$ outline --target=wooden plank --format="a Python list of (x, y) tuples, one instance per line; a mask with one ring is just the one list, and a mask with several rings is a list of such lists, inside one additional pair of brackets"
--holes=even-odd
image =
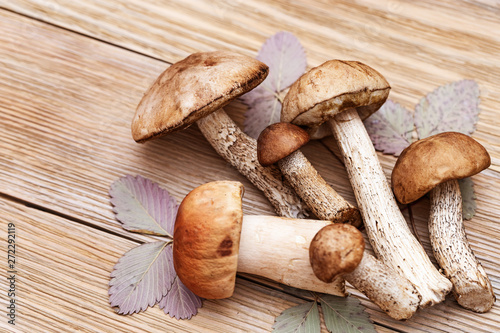
[(170, 62), (177, 61), (192, 52), (219, 49), (231, 49), (254, 56), (266, 38), (280, 30), (291, 31), (301, 40), (307, 53), (309, 65), (314, 66), (332, 58), (360, 60), (375, 67), (386, 76), (392, 87), (391, 98), (411, 109), (426, 94), (440, 85), (461, 79), (475, 79), (482, 91), (480, 121), (475, 136), (493, 155), (493, 170), (500, 171), (499, 119), (496, 113), (500, 106), (500, 94), (496, 88), (500, 83), (500, 66), (496, 58), (500, 50), (500, 10), (497, 3), (486, 1), (425, 1), (414, 2), (400, 1), (336, 1), (333, 7), (329, 1), (268, 1), (264, 0), (216, 1), (177, 0), (159, 4), (154, 1), (96, 0), (81, 2), (47, 0), (41, 1), (21, 0), (4, 5), (9, 9)]
[[(1, 198), (0, 199), (1, 240), (7, 240), (7, 223), (15, 224), (16, 246), (16, 288), (17, 308), (15, 326), (10, 326), (4, 318), (0, 321), (0, 330), (12, 332), (202, 332), (266, 332), (270, 330), (275, 318), (282, 311), (303, 301), (295, 297), (268, 288), (244, 279), (238, 279), (234, 297), (222, 300), (205, 300), (198, 314), (190, 320), (176, 320), (165, 314), (157, 307), (149, 308), (144, 312), (130, 316), (117, 315), (109, 305), (108, 296), (108, 286), (110, 273), (119, 258), (127, 251), (139, 245), (139, 243), (102, 231)], [(9, 289), (7, 281), (4, 277), (0, 282), (0, 288), (4, 291)], [(6, 306), (6, 298), (2, 297), (2, 309)]]
[[(0, 147), (1, 188), (4, 193), (39, 206), (138, 240), (147, 240), (123, 232), (113, 217), (107, 196), (108, 184), (125, 173), (140, 173), (158, 181), (179, 199), (192, 187), (207, 181), (222, 178), (237, 179), (248, 185), (244, 204), (246, 213), (272, 212), (265, 199), (240, 176), (217, 157), (195, 128), (148, 145), (137, 145), (130, 140), (129, 124), (135, 105), (145, 89), (167, 64), (137, 54), (3, 12), (0, 24), (1, 65), (5, 70), (0, 73), (1, 119), (0, 126), (4, 135)], [(451, 297), (444, 304), (422, 311), (413, 319), (404, 323), (393, 322), (368, 303), (373, 318), (378, 323), (403, 331), (441, 331), (474, 330), (484, 323), (484, 331), (490, 331), (498, 325), (498, 305), (489, 313), (480, 316), (460, 309)], [(471, 240), (492, 276), (495, 292), (499, 292), (498, 264), (494, 259), (498, 257), (498, 240), (488, 240), (488, 234), (498, 234), (498, 209), (495, 193), (499, 180), (498, 173), (491, 171), (478, 176), (482, 185), (478, 188), (480, 212), (474, 222), (477, 226), (477, 238)], [(304, 150), (327, 180), (333, 184), (340, 183), (340, 190), (353, 199), (345, 174), (338, 162), (317, 142)], [(237, 104), (230, 109), (231, 114), (241, 122), (243, 108)], [(425, 231), (425, 206), (419, 213), (419, 230)], [(381, 156), (387, 172), (395, 160)], [(203, 174), (199, 173), (200, 160), (206, 163)], [(221, 311), (218, 307), (214, 307), (213, 312)], [(497, 116), (492, 108), (491, 117)]]
[(245, 206), (248, 213), (273, 213), (267, 199), (215, 153), (195, 126), (185, 131), (157, 141), (141, 145), (131, 140), (130, 123), (137, 104), (148, 85), (167, 65), (163, 63), (86, 38), (12, 15), (4, 12), (1, 24), (2, 65), (0, 91), (3, 100), (1, 129), (4, 134), (1, 147), (2, 186), (4, 193), (62, 213), (88, 220), (99, 225), (107, 225), (120, 234), (121, 228), (113, 217), (107, 195), (110, 184), (125, 174), (140, 174), (160, 183), (179, 200), (195, 186), (211, 180), (222, 179), (240, 180), (246, 185)]
[[(141, 241), (151, 241), (152, 237), (143, 236), (123, 231), (114, 217), (107, 193), (111, 183), (125, 174), (141, 174), (158, 182), (180, 200), (194, 186), (215, 179), (237, 179), (246, 184), (244, 209), (247, 214), (272, 213), (271, 207), (257, 191), (214, 153), (195, 128), (146, 145), (138, 145), (131, 140), (129, 126), (135, 103), (149, 83), (148, 71), (156, 75), (165, 68), (163, 63), (9, 13), (0, 11), (2, 35), (2, 67), (6, 70), (1, 72), (2, 120), (0, 124), (3, 135), (0, 151), (1, 183), (2, 193), (40, 208), (88, 225), (105, 229), (114, 234)], [(74, 252), (59, 247), (52, 249), (49, 244), (62, 242), (69, 247), (91, 238), (89, 234), (100, 231), (65, 221), (43, 233), (43, 238), (25, 236), (33, 239), (25, 251), (28, 257), (40, 252), (47, 258), (44, 265), (37, 264), (35, 260), (26, 264), (27, 273), (34, 281), (19, 298), (33, 298), (35, 303), (24, 315), (32, 324), (25, 329), (66, 329), (76, 320), (69, 304), (51, 308), (51, 304), (67, 297), (73, 306), (82, 297), (94, 291), (100, 295), (100, 305), (92, 305), (93, 311), (110, 311), (104, 286), (114, 263), (125, 250), (120, 245), (120, 241), (131, 245), (130, 241), (105, 235), (101, 243), (105, 250), (114, 254), (113, 263), (101, 264), (94, 261), (93, 265), (106, 272), (101, 278), (101, 290), (93, 289), (82, 296), (79, 292), (87, 290), (87, 285), (75, 287), (88, 278), (68, 281), (73, 287), (62, 291), (54, 287), (62, 276), (50, 277), (56, 269), (49, 262), (52, 257), (59, 258), (58, 275), (69, 269), (72, 273), (90, 265), (60, 257)], [(231, 324), (242, 310), (230, 306), (227, 311), (219, 300), (205, 306), (211, 318), (199, 319), (200, 328), (217, 331), (227, 321)], [(243, 282), (242, 293), (233, 300), (252, 307), (266, 308), (267, 332), (275, 317), (284, 309), (296, 303), (281, 302), (281, 308), (262, 299), (245, 296)], [(105, 321), (101, 328), (105, 331), (129, 327), (126, 317), (115, 317)], [(52, 219), (45, 216), (23, 219), (22, 212), (14, 211), (8, 218), (27, 222), (26, 229), (45, 220), (52, 224)], [(91, 330), (93, 317), (78, 315), (79, 321), (70, 328)], [(266, 289), (265, 284), (276, 286), (268, 281), (257, 280), (267, 294), (287, 299), (286, 294)], [(151, 309), (145, 315), (153, 312), (151, 330), (156, 329), (160, 310)], [(172, 330), (191, 331), (192, 327), (173, 322)], [(140, 327), (142, 319), (134, 316), (132, 327)], [(58, 231), (66, 223), (70, 224), (62, 237)], [(245, 315), (243, 322), (252, 325), (255, 320)], [(66, 239), (70, 231), (76, 235), (64, 242), (60, 238)], [(233, 325), (228, 331), (246, 330)], [(234, 105), (231, 110), (236, 111), (242, 106)], [(47, 322), (40, 321), (42, 316), (48, 316)], [(207, 165), (200, 174), (200, 164)], [(144, 86), (137, 88), (141, 81)], [(44, 253), (41, 248), (48, 247)]]

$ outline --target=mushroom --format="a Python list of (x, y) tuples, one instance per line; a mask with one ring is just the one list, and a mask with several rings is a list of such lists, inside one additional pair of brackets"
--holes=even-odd
[(398, 206), (379, 161), (372, 143), (361, 120), (378, 110), (388, 97), (390, 86), (383, 76), (372, 68), (360, 62), (350, 61), (331, 60), (307, 72), (292, 85), (284, 99), (281, 121), (293, 123), (300, 126), (310, 127), (314, 130), (327, 121), (338, 144), (361, 213), (368, 238), (377, 257), (389, 266), (393, 268), (414, 284), (422, 298), (421, 307), (441, 303), (452, 288), (452, 283), (435, 268), (422, 246), (411, 232), (405, 219)]
[(318, 278), (327, 283), (340, 276), (341, 276), (354, 287), (363, 293), (391, 317), (398, 320), (409, 319), (417, 310), (420, 304), (421, 296), (413, 285), (395, 271), (365, 251), (365, 243), (361, 232), (351, 225), (343, 224), (331, 224), (320, 229), (314, 237), (309, 247), (310, 261), (313, 271)]
[(299, 149), (309, 141), (309, 134), (303, 129), (290, 123), (280, 122), (269, 125), (262, 131), (257, 140), (257, 154), (260, 165), (267, 166), (277, 163), (283, 175), (296, 192), (309, 207), (316, 217), (323, 220), (329, 220), (340, 223), (348, 223), (358, 227), (362, 224), (361, 217), (359, 210), (348, 202), (330, 186), (312, 165)]
[(232, 100), (252, 89), (263, 81), (268, 73), (268, 66), (250, 57), (227, 51), (214, 51), (216, 52), (195, 53), (169, 67), (157, 79), (145, 94), (139, 104), (132, 122), (132, 135), (135, 141), (142, 142), (186, 128), (196, 122), (202, 133), (219, 155), (250, 180), (270, 201), (278, 215), (292, 217), (303, 217), (308, 215), (308, 209), (293, 190), (289, 184), (283, 182), (281, 173), (276, 166), (262, 167), (257, 160), (256, 140), (243, 133), (222, 108)]
[(173, 237), (173, 260), (176, 273), (185, 286), (198, 296), (209, 299), (218, 299), (230, 297), (234, 290), (237, 271), (261, 276), (293, 287), (341, 296), (346, 296), (342, 277), (337, 279), (343, 282), (340, 289), (338, 283), (326, 283), (318, 279), (314, 274), (309, 263), (309, 245), (316, 232), (326, 225), (331, 224), (330, 221), (285, 218), (273, 216), (243, 216), (242, 206), (243, 186), (239, 181), (214, 181), (202, 185), (192, 190), (183, 200), (178, 208)]
[(490, 166), (490, 156), (482, 145), (469, 136), (455, 132), (445, 132), (414, 142), (404, 150), (399, 157), (392, 172), (392, 186), (396, 197), (402, 204), (408, 204), (420, 198), (429, 192), (431, 202), (429, 224), (430, 239), (435, 258), (453, 284), (453, 292), (459, 304), (465, 308), (478, 312), (486, 312), (493, 306), (495, 299), (491, 283), (485, 271), (473, 252), (467, 239), (463, 222), (462, 211), (462, 197), (457, 179), (469, 177), (478, 173)]
[[(329, 221), (286, 218), (271, 216), (243, 216), (242, 205), (243, 185), (235, 181), (214, 181), (195, 188), (186, 196), (179, 206), (174, 229), (173, 254), (174, 267), (179, 278), (191, 291), (201, 297), (209, 299), (229, 298), (234, 292), (236, 273), (247, 273), (261, 276), (293, 287), (342, 296), (346, 296), (344, 288), (339, 289), (335, 281), (344, 279), (340, 276), (332, 276), (322, 280), (315, 275), (313, 268), (318, 262), (318, 253), (331, 251), (342, 252), (342, 256), (335, 257), (337, 266), (348, 267), (346, 276), (358, 287), (370, 297), (375, 294), (374, 299), (388, 305), (384, 310), (392, 317), (398, 319), (407, 319), (418, 309), (419, 295), (410, 283), (369, 254), (364, 253), (364, 241), (357, 228), (344, 224), (333, 224)], [(325, 235), (324, 227), (335, 225), (341, 226), (341, 235), (352, 234), (351, 237), (336, 237), (334, 242), (329, 242), (330, 247), (322, 245), (325, 238), (331, 240), (331, 235), (322, 238), (318, 235)], [(310, 252), (316, 253), (310, 262)], [(362, 265), (358, 270), (358, 264)]]

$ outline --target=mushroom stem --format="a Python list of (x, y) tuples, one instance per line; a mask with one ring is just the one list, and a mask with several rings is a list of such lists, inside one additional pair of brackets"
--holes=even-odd
[(491, 309), (495, 301), (495, 296), (493, 292), (491, 283), (482, 266), (475, 256), (467, 240), (462, 215), (462, 199), (459, 185), (457, 180), (450, 180), (436, 186), (430, 193), (431, 207), (429, 222), (430, 239), (435, 258), (453, 284), (453, 294), (461, 306), (476, 312), (485, 312)]
[(434, 266), (423, 248), (411, 232), (395, 200), (368, 134), (356, 110), (350, 109), (338, 114), (329, 122), (333, 133), (339, 145), (344, 161), (364, 223), (369, 240), (378, 258), (397, 271), (415, 285), (422, 298), (420, 307), (425, 307), (441, 302), (452, 288), (451, 282), (442, 275)]
[(301, 151), (298, 150), (278, 161), (278, 166), (288, 182), (291, 184), (295, 191), (309, 207), (317, 218), (324, 220), (329, 220), (335, 222), (348, 223), (354, 226), (359, 227), (362, 223), (360, 214), (358, 209), (349, 203), (330, 186), (306, 158)]
[(398, 320), (405, 320), (410, 318), (417, 311), (421, 301), (421, 297), (414, 285), (400, 275), (395, 271), (365, 251), (362, 260), (355, 270), (349, 273), (343, 275), (344, 279), (350, 283), (355, 288), (367, 296), (371, 301), (377, 305), (391, 317)]
[(308, 216), (308, 208), (304, 203), (297, 195), (289, 184), (285, 183), (282, 179), (282, 175), (277, 166), (262, 167), (257, 158), (257, 145), (256, 140), (250, 137), (243, 132), (226, 113), (223, 109), (220, 109), (198, 120), (197, 123), (202, 133), (218, 154), (234, 167), (254, 185), (263, 192), (274, 208), (278, 215), (286, 217), (302, 218)]
[(393, 270), (365, 251), (362, 260), (355, 270), (350, 273), (338, 276), (330, 283), (322, 282), (314, 273), (310, 263), (309, 250), (310, 244), (316, 233), (324, 227), (331, 224), (331, 221), (296, 219), (291, 219), (269, 216), (244, 216), (241, 231), (237, 272), (253, 274), (264, 277), (292, 287), (341, 296), (345, 296), (345, 288), (339, 288), (337, 281), (345, 279), (393, 318), (399, 320), (410, 318), (417, 310), (420, 303), (420, 295), (412, 284)]
[(291, 219), (272, 216), (243, 216), (237, 272), (258, 275), (292, 287), (340, 296), (346, 296), (343, 277), (336, 278), (333, 283), (325, 283), (318, 279), (314, 274), (309, 261), (309, 246), (316, 233), (323, 227), (331, 223), (327, 221), (300, 219)]

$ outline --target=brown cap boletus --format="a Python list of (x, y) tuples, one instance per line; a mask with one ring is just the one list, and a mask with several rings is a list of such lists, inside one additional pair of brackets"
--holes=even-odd
[(315, 236), (312, 241), (309, 250), (311, 265), (315, 274), (320, 280), (328, 282), (341, 276), (354, 287), (363, 293), (391, 317), (398, 320), (407, 320), (418, 310), (421, 298), (415, 287), (410, 282), (395, 271), (365, 251), (365, 243), (361, 232), (352, 226), (344, 224), (332, 224), (322, 228)]
[(351, 272), (358, 266), (362, 259), (365, 247), (364, 239), (360, 231), (350, 225), (338, 224), (333, 224), (323, 228), (316, 234), (311, 243), (309, 251), (311, 265), (316, 276), (321, 280), (328, 283), (340, 275)]
[(314, 130), (338, 114), (354, 108), (361, 118), (365, 119), (380, 108), (386, 101), (390, 91), (390, 85), (382, 75), (374, 69), (358, 61), (352, 61), (330, 60), (310, 70), (291, 86), (284, 100), (281, 116), (281, 121), (288, 122)]
[(217, 182), (206, 184), (198, 187), (187, 195), (179, 207), (174, 228), (174, 240), (173, 247), (174, 267), (179, 277), (186, 287), (202, 298), (214, 299), (230, 297), (233, 293), (236, 276), (240, 238), (243, 217), (242, 202), (243, 187), (240, 183), (232, 182)]
[(486, 273), (474, 254), (469, 244), (466, 236), (462, 213), (462, 199), (459, 185), (457, 180), (475, 175), (490, 166), (490, 156), (484, 147), (470, 136), (455, 132), (444, 132), (415, 142), (403, 150), (396, 163), (392, 173), (392, 186), (396, 197), (400, 202), (405, 204), (415, 201), (429, 192), (431, 203), (429, 221), (428, 225), (431, 243), (435, 257), (445, 274), (453, 284), (453, 292), (459, 304), (468, 309), (478, 312), (486, 312), (493, 306), (495, 299), (491, 283)]
[(416, 141), (402, 151), (393, 169), (391, 176), (392, 187), (395, 195), (399, 202), (405, 204), (416, 201), (438, 185), (449, 180), (455, 180), (470, 177), (489, 167), (491, 163), (490, 156), (484, 147), (470, 136), (456, 132), (445, 132)]
[(378, 258), (397, 271), (415, 285), (422, 297), (421, 306), (427, 306), (441, 302), (452, 287), (451, 282), (442, 275), (433, 265), (422, 246), (411, 232), (397, 204), (370, 138), (364, 126), (362, 120), (380, 108), (389, 96), (390, 86), (386, 79), (376, 70), (360, 62), (352, 61), (331, 60), (307, 72), (291, 86), (284, 100), (280, 121), (291, 122), (300, 126), (307, 126), (314, 129), (324, 123), (329, 125), (337, 143), (350, 180), (369, 240)]
[(279, 122), (267, 126), (260, 134), (257, 140), (257, 150), (259, 163), (264, 166), (268, 166), (273, 164), (297, 151), (309, 141), (309, 136), (307, 132), (298, 126), (288, 123)]
[(267, 77), (268, 67), (256, 59), (230, 51), (216, 51), (195, 53), (167, 68), (157, 79), (144, 95), (137, 108), (132, 123), (132, 135), (135, 141), (142, 142), (188, 127), (200, 119), (220, 109), (236, 98), (256, 87)]
[(174, 268), (183, 284), (198, 296), (209, 299), (217, 299), (229, 297), (233, 294), (237, 271), (261, 276), (294, 287), (336, 295), (346, 296), (342, 278), (338, 278), (343, 284), (336, 283), (328, 284), (321, 281), (315, 276), (309, 263), (309, 245), (316, 232), (332, 222), (318, 220), (296, 219), (271, 216), (243, 216), (242, 206), (243, 184), (232, 181), (217, 181), (204, 184), (194, 189), (184, 198), (179, 207), (174, 230), (173, 251)]
[(309, 136), (305, 130), (290, 123), (280, 122), (269, 125), (262, 131), (257, 140), (257, 144), (258, 158), (261, 165), (268, 166), (277, 163), (281, 171), (287, 180), (292, 186), (296, 192), (309, 207), (316, 217), (323, 220), (328, 220), (338, 223), (348, 223), (358, 227), (362, 224), (361, 217), (359, 210), (348, 202), (329, 185), (307, 159), (299, 149), (309, 141)]
[(214, 51), (195, 53), (169, 67), (161, 74), (147, 91), (138, 105), (131, 124), (132, 135), (135, 141), (144, 142), (188, 127), (196, 122), (201, 132), (219, 155), (234, 167), (264, 193), (280, 216), (303, 217), (308, 215), (307, 207), (288, 184), (283, 183), (281, 175), (277, 167), (264, 168), (257, 162), (256, 141), (243, 133), (222, 108), (236, 98), (256, 87), (267, 77), (269, 69), (265, 64), (248, 56), (229, 51)]

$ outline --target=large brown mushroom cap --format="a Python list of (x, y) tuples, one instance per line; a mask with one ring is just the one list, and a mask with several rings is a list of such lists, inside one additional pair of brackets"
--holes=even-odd
[(315, 275), (322, 281), (329, 283), (333, 281), (337, 276), (351, 272), (356, 269), (363, 257), (365, 245), (364, 239), (360, 231), (352, 225), (335, 223), (337, 224), (327, 225), (317, 232), (310, 245), (309, 252), (311, 266)]
[(314, 129), (337, 114), (348, 108), (356, 108), (362, 119), (366, 118), (381, 107), (389, 95), (390, 85), (382, 75), (372, 68), (360, 62), (352, 61), (330, 60), (306, 73), (291, 86), (284, 100), (280, 121), (293, 123), (300, 126), (305, 126)]
[(268, 126), (262, 131), (257, 140), (257, 155), (260, 165), (267, 166), (273, 164), (291, 154), (307, 143), (309, 140), (309, 136), (307, 132), (298, 126), (288, 123), (278, 122)]
[(224, 106), (232, 100), (254, 88), (264, 80), (268, 73), (268, 67), (263, 63), (250, 57), (229, 51), (213, 51), (215, 52), (195, 53), (169, 67), (162, 73), (145, 94), (139, 104), (132, 122), (132, 135), (135, 141), (140, 142), (178, 130), (186, 128), (199, 119)]
[(484, 147), (470, 136), (455, 132), (444, 132), (415, 142), (406, 148), (399, 157), (392, 171), (392, 187), (395, 195), (399, 202), (406, 204), (415, 201), (424, 195), (437, 185), (449, 180), (465, 178), (476, 174), (489, 167), (491, 163), (490, 156)]
[(178, 276), (185, 286), (198, 296), (209, 299), (217, 299), (230, 297), (234, 291), (243, 214), (242, 207), (242, 197), (244, 189), (242, 183), (231, 181), (215, 181), (200, 186), (192, 190), (184, 199), (179, 207), (174, 230), (173, 253), (174, 268)]

